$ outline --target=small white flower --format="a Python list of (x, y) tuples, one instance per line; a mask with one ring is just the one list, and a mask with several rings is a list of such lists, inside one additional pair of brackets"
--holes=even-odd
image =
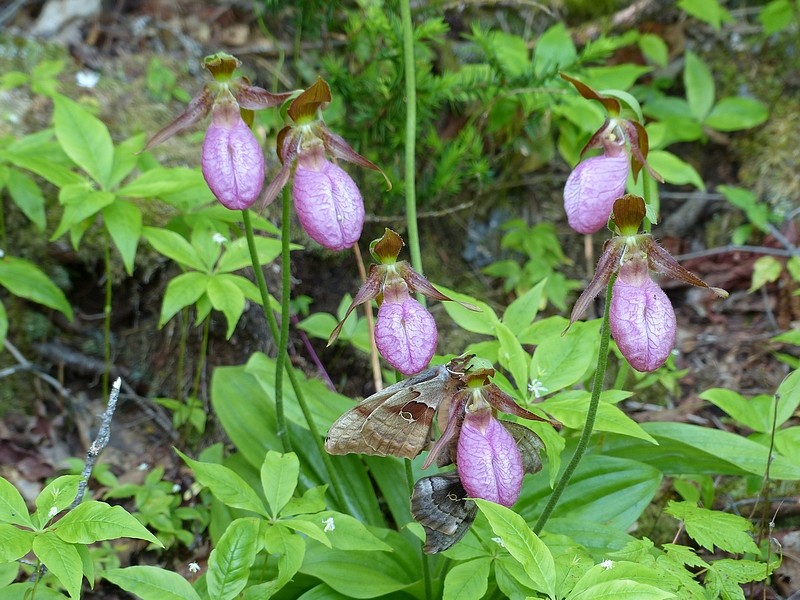
[(2, 258), (6, 255), (5, 254), (4, 250), (0, 249), (0, 258)]
[(181, 488), (180, 484), (176, 483), (174, 483), (171, 489), (172, 489), (172, 493), (177, 493), (179, 492)]
[(58, 508), (54, 505), (49, 509), (48, 514), (48, 520), (49, 520), (55, 517), (58, 513)]
[(505, 547), (504, 543), (501, 537), (494, 537), (490, 539), (500, 546), (504, 548), (506, 548)]
[(142, 472), (148, 470), (150, 467), (149, 463), (143, 462), (138, 465), (137, 469)]
[(96, 72), (86, 70), (88, 71), (79, 71), (76, 75), (76, 82), (79, 87), (86, 88), (94, 88), (98, 83), (100, 78), (100, 74)]
[(324, 530), (322, 531), (327, 532), (334, 531), (335, 529), (334, 517), (330, 517), (321, 521), (325, 524)]
[(223, 235), (218, 232), (217, 232), (213, 234), (212, 238), (213, 242), (219, 245), (220, 245), (224, 244), (228, 242), (228, 239)]
[(543, 396), (549, 391), (548, 388), (544, 387), (542, 383), (539, 379), (534, 379), (527, 385), (528, 391), (533, 393), (535, 398), (537, 399)]
[(614, 568), (614, 563), (612, 560), (606, 559), (608, 560), (603, 561), (600, 565), (603, 569), (608, 570)]
[(196, 562), (193, 562), (189, 563), (188, 568), (189, 572), (193, 574), (198, 572), (200, 571), (200, 567), (198, 563)]

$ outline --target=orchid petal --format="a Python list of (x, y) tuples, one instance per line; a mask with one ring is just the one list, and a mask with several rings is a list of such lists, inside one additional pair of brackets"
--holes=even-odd
[(623, 153), (618, 156), (596, 156), (579, 163), (569, 176), (564, 189), (564, 204), (570, 226), (577, 232), (587, 234), (594, 233), (606, 226), (614, 201), (624, 193), (629, 166), (629, 158)]

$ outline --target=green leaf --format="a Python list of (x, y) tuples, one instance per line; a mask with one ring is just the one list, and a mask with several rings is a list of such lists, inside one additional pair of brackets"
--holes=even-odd
[(197, 302), (205, 293), (211, 276), (204, 273), (194, 272), (188, 272), (177, 276), (169, 282), (165, 291), (161, 313), (158, 326), (162, 327), (180, 310)]
[(698, 122), (703, 122), (713, 106), (715, 97), (715, 85), (713, 77), (709, 68), (698, 56), (690, 51), (686, 51), (685, 56), (684, 74), (683, 76), (687, 99), (691, 114)]
[(328, 539), (333, 547), (339, 550), (366, 551), (384, 551), (391, 552), (392, 548), (377, 537), (358, 520), (349, 515), (329, 510), (310, 515), (299, 515), (292, 520), (303, 520), (313, 523), (318, 523), (326, 525)]
[(547, 283), (547, 279), (544, 279), (525, 293), (514, 300), (506, 309), (503, 315), (502, 322), (513, 332), (517, 335), (524, 330), (535, 320), (541, 300), (543, 290)]
[(480, 510), (486, 517), (494, 533), (501, 538), (503, 545), (509, 552), (524, 568), (536, 590), (543, 592), (553, 598), (557, 596), (554, 559), (548, 548), (533, 532), (521, 516), (507, 508), (476, 497), (475, 501)]
[(699, 174), (693, 166), (680, 159), (672, 153), (661, 150), (654, 150), (648, 154), (647, 160), (651, 167), (663, 176), (667, 182), (676, 185), (691, 184), (701, 190), (705, 191), (705, 185)]
[(322, 485), (313, 487), (305, 491), (300, 498), (295, 497), (290, 499), (281, 512), (281, 516), (285, 517), (303, 514), (316, 513), (325, 510), (326, 505), (324, 497), (327, 489), (327, 485)]
[(82, 477), (79, 475), (63, 475), (50, 482), (39, 494), (35, 500), (36, 510), (34, 514), (34, 522), (38, 522), (40, 526), (44, 526), (48, 522), (56, 515), (68, 507), (75, 500)]
[(267, 528), (263, 535), (264, 544), (270, 555), (279, 555), (278, 562), (278, 577), (272, 582), (260, 594), (251, 597), (259, 599), (270, 597), (274, 592), (280, 589), (290, 581), (300, 569), (306, 554), (305, 544), (300, 537), (280, 526), (275, 526)]
[(0, 476), (0, 523), (8, 523), (33, 528), (33, 524), (29, 516), (27, 507), (23, 498), (15, 486), (5, 479)]
[(728, 11), (720, 5), (719, 0), (678, 0), (678, 6), (688, 14), (710, 25), (718, 32), (722, 23), (732, 21), (732, 18)]
[(769, 113), (767, 107), (762, 103), (754, 99), (737, 97), (722, 98), (714, 107), (704, 121), (704, 125), (717, 130), (726, 132), (743, 130), (754, 127), (763, 123), (768, 119)]
[(233, 333), (238, 322), (245, 307), (245, 298), (243, 293), (239, 287), (230, 280), (231, 275), (225, 274), (218, 274), (210, 277), (208, 281), (206, 292), (213, 308), (220, 311), (225, 315), (227, 322), (227, 327), (226, 338), (229, 339)]
[(6, 183), (10, 195), (15, 204), (17, 205), (27, 218), (31, 220), (39, 231), (43, 232), (46, 226), (45, 207), (45, 200), (40, 188), (36, 182), (28, 176), (15, 169), (10, 169)]
[(615, 92), (630, 89), (639, 77), (646, 73), (652, 71), (652, 67), (628, 63), (618, 65), (597, 67), (590, 67), (586, 69), (585, 83), (597, 89), (614, 89)]
[(78, 104), (63, 96), (57, 95), (53, 98), (55, 107), (53, 119), (56, 136), (67, 155), (80, 167), (85, 171), (104, 189), (108, 189), (111, 178), (114, 158), (114, 149), (112, 139), (105, 125)]
[(304, 534), (310, 538), (330, 548), (332, 545), (324, 530), (327, 525), (319, 524), (302, 519), (294, 518), (296, 519), (283, 519), (279, 521), (279, 525), (291, 530)]
[[(775, 399), (768, 395), (761, 395), (750, 399), (746, 399), (735, 391), (718, 388), (713, 388), (702, 393), (699, 398), (709, 401), (723, 410), (740, 423), (758, 432), (767, 433), (772, 430)], [(782, 419), (775, 424), (777, 428), (789, 418), (796, 407), (796, 405), (786, 414), (785, 410), (780, 411)]]
[(190, 243), (181, 235), (171, 230), (148, 227), (142, 229), (142, 236), (161, 254), (173, 260), (183, 266), (191, 268), (203, 272), (207, 272), (207, 267)]
[(641, 583), (628, 579), (617, 579), (611, 581), (603, 582), (584, 589), (575, 594), (570, 594), (567, 600), (659, 600), (671, 598), (676, 598), (676, 595), (653, 586)]
[(752, 528), (751, 523), (743, 517), (736, 515), (699, 507), (687, 502), (670, 501), (665, 509), (667, 513), (682, 521), (688, 535), (698, 543), (710, 552), (714, 552), (714, 545), (725, 552), (738, 553), (746, 552), (758, 554), (758, 547), (749, 533)]
[(793, 22), (794, 16), (790, 0), (772, 0), (764, 6), (758, 16), (759, 20), (763, 26), (764, 34), (769, 36), (787, 27)]
[(658, 66), (663, 67), (667, 66), (668, 56), (668, 49), (666, 44), (659, 35), (647, 33), (640, 36), (638, 41), (641, 52), (648, 61)]
[(759, 201), (756, 195), (752, 191), (733, 186), (718, 185), (717, 189), (725, 198), (730, 203), (743, 211), (746, 215), (748, 220), (762, 231), (768, 233), (769, 212), (769, 208), (767, 204)]
[(293, 453), (281, 454), (275, 451), (269, 451), (266, 455), (260, 471), (262, 487), (271, 514), (276, 517), (291, 498), (297, 485), (300, 467), (297, 455)]
[[(216, 268), (217, 272), (231, 272), (243, 268), (251, 266), (252, 262), (246, 238), (239, 238), (227, 246), (224, 253), (218, 262)], [(281, 244), (281, 240), (271, 237), (257, 236), (254, 238), (259, 264), (263, 265), (267, 265), (280, 256), (282, 249)], [(291, 249), (298, 249), (301, 247), (293, 244)]]
[(259, 520), (254, 518), (241, 518), (232, 522), (225, 531), (210, 554), (206, 579), (210, 598), (214, 600), (229, 600), (237, 596), (247, 584), (251, 568), (255, 560), (258, 547)]
[(79, 598), (80, 594), (82, 575), (82, 563), (78, 552), (74, 546), (59, 539), (54, 532), (49, 531), (38, 535), (34, 538), (32, 546), (35, 555), (60, 582), (66, 589), (70, 597)]
[(222, 465), (194, 461), (176, 449), (177, 453), (192, 470), (197, 481), (202, 485), (209, 488), (214, 496), (226, 506), (252, 511), (265, 517), (269, 516), (256, 492), (238, 475), (230, 469)]
[(61, 165), (53, 163), (52, 161), (37, 154), (18, 153), (5, 153), (0, 150), (0, 156), (16, 166), (29, 170), (43, 178), (59, 188), (71, 185), (82, 185), (86, 186), (91, 185), (89, 181), (85, 179), (80, 175)]
[[(732, 433), (683, 423), (643, 423), (641, 427), (658, 441), (659, 446), (644, 444), (630, 438), (620, 438), (608, 441), (604, 448), (606, 454), (618, 456), (631, 456), (656, 467), (665, 474), (726, 474), (733, 475), (754, 474), (763, 477), (766, 467), (768, 449), (761, 444)], [(770, 464), (770, 474), (773, 479), (800, 480), (800, 467), (780, 456), (775, 456)]]
[[(65, 207), (60, 223), (50, 238), (51, 242), (56, 240), (72, 228), (78, 226), (84, 221), (94, 216), (104, 208), (114, 202), (115, 196), (110, 192), (89, 190), (82, 184), (63, 187), (59, 193), (59, 202)], [(78, 244), (72, 243), (76, 248)]]
[(198, 169), (178, 168), (164, 168), (158, 167), (147, 171), (128, 184), (120, 188), (117, 192), (118, 196), (140, 198), (147, 198), (160, 197), (167, 194), (171, 194), (202, 184), (208, 187)]
[(11, 562), (15, 561), (23, 557), (31, 550), (33, 541), (36, 534), (29, 530), (24, 530), (7, 523), (0, 523), (0, 539), (2, 539), (2, 544), (0, 544), (0, 563)]
[(0, 284), (8, 289), (12, 294), (30, 300), (57, 310), (63, 314), (71, 321), (73, 317), (72, 308), (61, 290), (34, 264), (26, 260), (9, 256), (0, 259)]
[(761, 256), (755, 262), (753, 267), (752, 282), (748, 292), (751, 293), (761, 288), (768, 283), (772, 283), (778, 280), (783, 268), (781, 262), (774, 257), (770, 256)]
[[(572, 429), (580, 429), (585, 421), (590, 401), (590, 392), (574, 390), (562, 393), (538, 405), (541, 409), (550, 414), (564, 425)], [(653, 444), (657, 444), (656, 440), (645, 431), (642, 427), (614, 405), (604, 400), (601, 394), (594, 430), (610, 432), (645, 440)]]
[(177, 573), (159, 567), (149, 566), (132, 566), (125, 568), (111, 569), (103, 573), (103, 577), (127, 591), (137, 596), (143, 600), (202, 600), (198, 594), (187, 580)]
[(489, 335), (494, 335), (495, 325), (499, 320), (495, 312), (487, 304), (480, 301), (467, 295), (458, 293), (442, 286), (437, 286), (440, 291), (456, 301), (469, 303), (481, 310), (476, 312), (468, 309), (456, 302), (444, 302), (443, 305), (448, 314), (456, 323), (460, 327), (474, 333)]
[(122, 200), (117, 200), (101, 210), (106, 227), (123, 260), (127, 274), (132, 275), (138, 242), (142, 229), (142, 214), (140, 209), (133, 204)]
[(500, 343), (500, 349), (498, 353), (498, 360), (501, 366), (509, 372), (513, 378), (517, 389), (525, 393), (528, 382), (528, 367), (529, 357), (509, 327), (502, 323), (497, 323), (495, 327), (497, 338)]
[[(636, 521), (652, 499), (658, 489), (662, 479), (661, 473), (652, 466), (633, 460), (600, 455), (589, 455), (584, 457), (576, 470), (553, 513), (553, 517), (579, 520), (610, 529), (624, 530)], [(552, 492), (548, 483), (543, 477), (533, 477), (527, 482), (515, 507), (518, 513), (528, 521), (533, 521), (540, 515)], [(658, 447), (646, 445), (660, 452)]]
[(3, 347), (7, 336), (9, 323), (8, 320), (8, 316), (5, 307), (1, 301), (0, 304), (0, 347)]
[(457, 564), (449, 570), (445, 578), (444, 585), (443, 600), (481, 600), (488, 589), (488, 578), (492, 559), (487, 557), (480, 558)]
[(139, 159), (137, 152), (141, 151), (144, 146), (145, 138), (145, 134), (137, 134), (124, 141), (114, 148), (114, 157), (111, 176), (109, 183), (110, 189), (116, 186), (126, 177), (127, 177), (136, 165)]
[(90, 544), (97, 541), (121, 538), (131, 538), (145, 540), (163, 548), (163, 544), (132, 515), (120, 506), (111, 506), (105, 502), (95, 501), (85, 501), (70, 511), (60, 520), (51, 527), (62, 541), (74, 544)]
[(576, 62), (577, 52), (571, 37), (563, 23), (557, 23), (549, 28), (539, 37), (535, 47), (533, 62), (534, 73), (537, 79), (541, 79), (546, 76), (555, 76), (557, 72), (570, 66)]
[(500, 68), (509, 78), (516, 78), (522, 76), (528, 69), (530, 65), (529, 51), (525, 39), (519, 36), (497, 30), (491, 32), (491, 43)]
[(539, 388), (544, 393), (552, 393), (574, 384), (581, 380), (594, 362), (599, 341), (596, 324), (592, 323), (575, 323), (566, 335), (551, 336), (538, 345), (533, 355), (530, 365), (530, 380), (534, 382), (539, 381)]

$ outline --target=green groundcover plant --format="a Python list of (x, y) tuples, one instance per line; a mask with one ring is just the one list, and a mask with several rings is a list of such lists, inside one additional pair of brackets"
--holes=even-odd
[[(627, 369), (635, 370), (638, 388), (677, 390), (673, 352), (679, 322), (655, 275), (665, 275), (707, 290), (709, 300), (729, 295), (686, 270), (654, 239), (660, 218), (659, 182), (705, 186), (693, 167), (665, 149), (670, 143), (701, 140), (706, 130), (727, 131), (758, 125), (768, 116), (760, 102), (739, 97), (716, 100), (711, 72), (698, 56), (687, 52), (683, 76), (687, 99), (670, 97), (657, 88), (633, 85), (648, 67), (597, 65), (614, 49), (635, 43), (654, 65), (666, 61), (662, 40), (650, 34), (604, 38), (578, 52), (562, 24), (547, 29), (531, 52), (523, 38), (475, 27), (469, 37), (484, 61), (441, 76), (431, 72), (430, 43), (445, 33), (440, 19), (412, 26), (408, 0), (400, 2), (400, 18), (365, 6), (364, 35), (386, 35), (390, 53), (353, 58), (372, 65), (345, 83), (337, 58), (327, 57), (330, 82), (317, 77), (304, 89), (273, 93), (249, 82), (235, 57), (221, 52), (203, 59), (211, 78), (176, 119), (147, 140), (140, 134), (115, 145), (106, 126), (82, 105), (58, 93), (55, 81), (30, 86), (54, 98), (53, 127), (7, 143), (0, 152), (0, 185), (39, 232), (45, 230), (44, 196), (32, 173), (57, 188), (59, 222), (50, 239), (68, 235), (75, 250), (95, 223), (108, 238), (104, 259), (106, 279), (105, 359), (110, 366), (112, 243), (128, 276), (135, 270), (140, 239), (181, 271), (166, 286), (158, 326), (182, 316), (182, 357), (190, 314), (204, 331), (192, 394), (157, 400), (173, 412), (173, 424), (201, 441), (208, 417), (198, 399), (212, 310), (224, 314), (230, 339), (249, 301), (261, 306), (277, 355), (256, 352), (243, 365), (219, 367), (212, 374), (209, 403), (231, 446), (179, 443), (175, 450), (197, 481), (187, 498), (171, 488), (158, 468), (140, 486), (121, 485), (111, 473), (94, 473), (109, 487), (105, 500), (135, 497), (137, 512), (83, 497), (96, 458), (108, 440), (111, 411), (81, 475), (62, 475), (42, 489), (31, 515), (18, 489), (0, 477), (0, 596), (11, 599), (80, 598), (83, 580), (104, 579), (145, 600), (303, 598), (591, 599), (744, 598), (743, 583), (767, 582), (782, 558), (768, 522), (716, 509), (713, 476), (739, 477), (766, 502), (774, 482), (800, 481), (800, 429), (792, 420), (800, 402), (800, 373), (791, 371), (774, 394), (747, 398), (730, 389), (709, 389), (702, 394), (750, 436), (678, 422), (636, 423), (617, 406), (635, 393), (625, 387)], [(606, 236), (595, 273), (567, 318), (544, 309), (562, 311), (576, 283), (557, 271), (567, 262), (552, 229), (510, 221), (504, 243), (528, 259), (522, 268), (510, 259), (488, 267), (515, 296), (503, 310), (424, 278), (416, 219), (417, 142), (443, 159), (433, 171), (422, 171), (420, 185), (439, 194), (455, 194), (470, 184), (441, 172), (473, 159), (482, 136), (487, 150), (470, 174), (477, 182), (499, 163), (499, 131), (515, 133), (523, 146), (546, 132), (517, 125), (553, 115), (547, 142), (574, 165), (564, 187), (564, 213), (575, 234)], [(287, 359), (291, 301), (291, 208), (311, 242), (335, 253), (359, 246), (371, 196), (397, 183), (405, 198), (405, 239), (388, 227), (369, 247), (374, 263), (336, 316), (314, 313), (298, 325), (307, 334), (372, 355), (378, 392), (357, 403), (297, 369)], [(405, 133), (386, 132), (387, 149), (357, 148), (326, 121), (340, 83), (357, 121), (375, 110), (375, 98), (358, 97), (358, 84), (389, 76), (404, 84)], [(209, 541), (210, 555), (180, 573), (152, 565), (119, 566), (106, 558), (118, 548), (98, 541), (142, 539), (154, 553), (174, 544), (190, 548), (197, 535)], [(11, 293), (73, 315), (64, 294), (33, 264), (7, 255), (0, 258), (0, 281)], [(148, 150), (210, 117), (195, 169), (158, 166)], [(485, 104), (486, 122), (471, 119), (453, 147), (418, 132), (445, 100), (464, 109)], [(426, 299), (441, 301), (448, 317), (474, 339), (457, 355), (437, 355), (438, 327)], [(673, 543), (656, 543), (634, 528), (659, 492), (674, 535)], [(253, 130), (258, 122), (276, 122), (274, 169)], [(743, 192), (731, 187), (723, 193), (762, 226), (769, 220)], [(268, 291), (262, 267), (281, 258), (280, 303)], [(606, 291), (602, 317), (580, 321), (597, 294)], [(394, 145), (405, 153), (405, 166), (380, 166)], [(280, 197), (280, 227), (258, 214)], [(379, 356), (397, 372), (394, 383), (383, 388)], [(169, 208), (167, 221), (154, 219), (143, 207), (156, 202)], [(396, 112), (397, 89), (385, 87), (384, 102)], [(346, 163), (368, 169), (359, 186)], [(8, 319), (0, 303), (0, 336), (7, 336)], [(621, 376), (609, 387), (605, 375), (617, 367)], [(252, 267), (255, 283), (238, 271)], [(789, 332), (779, 342), (798, 343)], [(400, 258), (407, 243), (411, 262)], [(797, 279), (796, 264), (784, 266)]]

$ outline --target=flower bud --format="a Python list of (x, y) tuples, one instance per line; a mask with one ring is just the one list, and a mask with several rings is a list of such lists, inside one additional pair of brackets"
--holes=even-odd
[(624, 194), (629, 166), (629, 159), (623, 150), (616, 155), (606, 154), (590, 158), (578, 164), (569, 176), (564, 189), (564, 204), (570, 226), (579, 233), (588, 234), (597, 232), (606, 225), (615, 200)]
[(676, 333), (676, 318), (671, 304), (665, 293), (649, 276), (646, 262), (635, 260), (622, 266), (618, 279), (614, 283), (610, 308), (610, 330), (622, 354), (637, 371), (652, 371), (664, 364), (674, 346)]
[(300, 155), (294, 177), (292, 192), (295, 207), (300, 223), (312, 239), (328, 249), (337, 251), (352, 247), (360, 238), (365, 216), (364, 204), (358, 188), (350, 176), (340, 167), (324, 158), (322, 152), (313, 150), (308, 153)]
[(212, 121), (207, 131), (202, 147), (201, 162), (203, 175), (212, 192), (225, 207), (234, 210), (249, 208), (259, 196), (264, 182), (264, 158), (262, 150), (251, 130), (240, 116), (238, 106), (233, 102), (223, 102), (214, 107)]
[(524, 473), (521, 454), (513, 437), (499, 421), (492, 416), (491, 410), (488, 406), (472, 412), (467, 409), (459, 436), (456, 461), (460, 479), (469, 496), (485, 499), (506, 506), (512, 506), (516, 501), (520, 492)]
[(375, 340), (378, 350), (391, 366), (404, 375), (413, 375), (426, 368), (434, 353), (438, 339), (438, 333), (434, 319), (422, 305), (410, 296), (407, 285), (400, 281), (386, 285), (383, 290), (384, 298), (378, 312), (375, 328)]

